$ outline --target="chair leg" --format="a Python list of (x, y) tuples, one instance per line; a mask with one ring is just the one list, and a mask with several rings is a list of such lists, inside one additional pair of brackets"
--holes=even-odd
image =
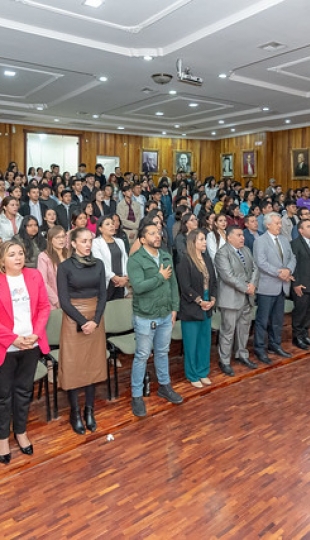
[(48, 380), (48, 376), (47, 374), (44, 378), (45, 397), (46, 401), (46, 408), (47, 422), (51, 421), (51, 411), (49, 395)]
[(54, 405), (53, 411), (54, 419), (58, 418), (58, 388), (57, 384), (58, 372), (58, 365), (54, 360), (53, 365), (53, 407)]
[(42, 396), (43, 383), (43, 379), (42, 378), (39, 382), (38, 388), (38, 392), (37, 399), (40, 400)]
[(108, 358), (107, 361), (107, 377), (108, 395), (108, 400), (110, 401), (112, 400), (111, 389), (111, 383), (110, 366), (110, 358)]
[(114, 364), (114, 395), (115, 399), (119, 397), (118, 384), (118, 377), (117, 358), (117, 352), (115, 347)]

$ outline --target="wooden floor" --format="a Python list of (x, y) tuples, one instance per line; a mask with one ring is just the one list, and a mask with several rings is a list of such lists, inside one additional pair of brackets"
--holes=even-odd
[[(174, 386), (186, 398), (182, 406), (172, 406), (156, 396), (156, 383), (152, 382), (152, 395), (147, 400), (148, 418), (136, 419), (130, 411), (129, 375), (131, 360), (125, 357), (120, 374), (120, 400), (107, 402), (105, 385), (98, 385), (96, 404), (98, 430), (94, 435), (76, 436), (68, 426), (68, 409), (64, 393), (60, 393), (60, 417), (46, 425), (43, 399), (32, 404), (28, 433), (34, 445), (34, 457), (23, 456), (12, 441), (12, 460), (9, 466), (0, 465), (0, 483), (1, 505), (0, 538), (7, 539), (149, 539), (230, 539), (310, 540), (310, 391), (309, 354), (293, 347), (290, 342), (290, 325), (287, 317), (285, 348), (294, 354), (293, 359), (283, 360), (273, 355), (274, 365), (254, 371), (235, 364), (236, 378), (225, 377), (218, 369), (215, 344), (212, 351), (211, 376), (213, 385), (197, 391), (184, 380), (183, 366), (178, 343), (172, 347), (171, 372)], [(107, 442), (108, 433), (113, 433), (114, 441)], [(151, 377), (154, 382), (153, 370), (150, 363)]]

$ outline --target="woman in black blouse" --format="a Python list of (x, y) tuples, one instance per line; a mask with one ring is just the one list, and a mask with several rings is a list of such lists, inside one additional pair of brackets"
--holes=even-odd
[(72, 256), (58, 266), (57, 282), (60, 305), (64, 312), (60, 341), (59, 372), (59, 383), (62, 388), (67, 391), (71, 407), (70, 422), (74, 431), (79, 434), (85, 434), (85, 429), (82, 419), (78, 402), (78, 391), (84, 387), (85, 395), (85, 402), (84, 419), (88, 430), (96, 431), (96, 422), (94, 416), (95, 383), (105, 380), (107, 376), (106, 359), (106, 345), (104, 327), (103, 314), (106, 302), (106, 286), (104, 264), (99, 260), (94, 258), (91, 253), (92, 235), (90, 231), (84, 228), (79, 228), (72, 231), (71, 236), (71, 243), (73, 250)]

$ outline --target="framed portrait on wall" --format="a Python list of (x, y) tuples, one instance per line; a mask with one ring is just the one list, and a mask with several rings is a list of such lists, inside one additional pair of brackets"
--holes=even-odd
[(221, 177), (224, 178), (230, 178), (234, 177), (234, 154), (232, 153), (222, 153), (220, 157), (221, 163)]
[(292, 175), (292, 179), (310, 179), (309, 172), (309, 162), (310, 164), (309, 154), (310, 148), (300, 148), (298, 149), (292, 149), (291, 153)]
[(159, 172), (159, 151), (155, 150), (153, 150), (143, 149), (141, 153), (141, 164), (140, 169), (141, 173), (155, 173), (155, 174)]
[(113, 156), (97, 155), (96, 158), (96, 163), (101, 163), (104, 168), (104, 173), (107, 179), (109, 178), (110, 174), (115, 172), (115, 168), (120, 166), (120, 158), (117, 156)]
[(241, 171), (241, 176), (244, 177), (257, 177), (257, 152), (253, 150), (242, 150)]
[(193, 170), (193, 157), (192, 152), (184, 151), (174, 151), (173, 158), (173, 170), (174, 174), (178, 172), (182, 172), (189, 173)]

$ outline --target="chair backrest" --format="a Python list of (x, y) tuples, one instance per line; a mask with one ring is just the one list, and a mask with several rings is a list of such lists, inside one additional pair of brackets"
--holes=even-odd
[(62, 321), (62, 317), (63, 313), (61, 309), (55, 309), (50, 312), (50, 314), (46, 329), (47, 332), (48, 342), (50, 346), (55, 346), (59, 345), (60, 340), (60, 336)]
[(133, 321), (132, 300), (124, 298), (125, 299), (120, 299), (114, 300), (107, 302), (104, 314), (105, 330), (107, 334), (119, 334), (133, 330)]

